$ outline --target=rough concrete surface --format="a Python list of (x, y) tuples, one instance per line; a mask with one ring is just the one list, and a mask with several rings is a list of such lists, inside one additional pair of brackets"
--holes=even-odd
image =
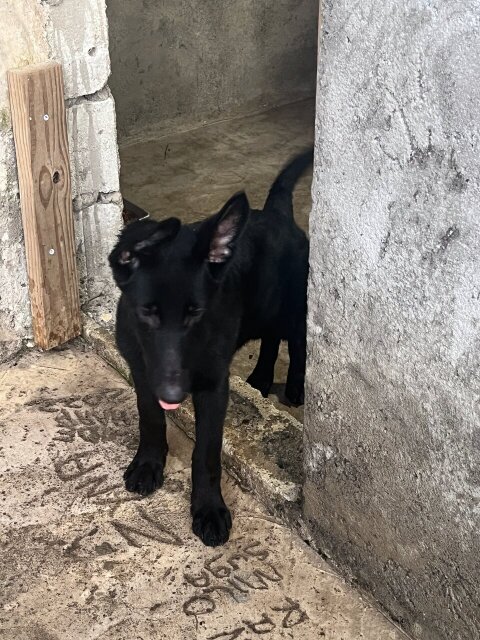
[(119, 163), (116, 136), (115, 104), (108, 88), (92, 96), (73, 101), (69, 106), (67, 113), (67, 118), (69, 137), (69, 148), (72, 178), (72, 194), (75, 209), (89, 206), (96, 202), (100, 195), (117, 194), (119, 190)]
[[(0, 326), (3, 331), (10, 333), (19, 346), (22, 337), (28, 337), (31, 332), (31, 319), (20, 210), (13, 135), (11, 125), (6, 73), (8, 69), (44, 61), (48, 59), (48, 46), (44, 31), (44, 14), (40, 5), (29, 0), (3, 0), (1, 7), (0, 65), (0, 273)], [(0, 362), (6, 351), (11, 352), (11, 347), (4, 343), (4, 347), (0, 346)]]
[(0, 323), (0, 363), (4, 363), (11, 360), (19, 353), (23, 346), (23, 341), (11, 330), (4, 325)]
[(76, 640), (189, 639), (284, 638), (342, 640), (397, 640), (404, 636), (350, 588), (324, 562), (296, 536), (265, 512), (263, 508), (226, 476), (223, 491), (235, 517), (230, 543), (219, 549), (206, 548), (191, 534), (189, 512), (190, 442), (174, 427), (169, 429), (170, 452), (164, 487), (147, 499), (125, 492), (120, 474), (134, 452), (137, 438), (134, 394), (124, 381), (97, 357), (76, 347), (44, 354), (30, 352), (10, 368), (0, 369), (1, 482), (0, 513), (1, 582), (0, 637), (18, 640)]
[[(0, 62), (0, 227), (0, 328), (20, 347), (22, 338), (31, 336), (31, 318), (14, 147), (7, 91), (6, 73), (8, 69), (54, 59), (61, 63), (64, 74), (74, 207), (78, 211), (76, 219), (87, 223), (76, 229), (77, 245), (84, 250), (78, 256), (79, 271), (84, 274), (81, 295), (83, 301), (96, 300), (88, 307), (100, 322), (113, 315), (116, 296), (113, 281), (97, 252), (111, 245), (111, 239), (121, 225), (120, 208), (113, 206), (121, 203), (114, 103), (106, 83), (109, 75), (108, 36), (104, 0), (88, 0), (80, 3), (73, 0), (4, 0), (1, 11)], [(12, 348), (0, 336), (0, 361), (12, 354)], [(103, 210), (106, 219), (98, 217)], [(97, 296), (101, 292), (105, 293), (104, 297)], [(99, 237), (103, 241), (96, 246)]]
[(97, 203), (74, 213), (77, 253), (77, 262), (79, 266), (79, 275), (82, 309), (103, 324), (111, 328), (113, 327), (119, 292), (112, 284), (112, 275), (108, 261), (108, 257), (118, 238), (118, 231), (122, 225), (122, 208), (118, 203)]
[[(252, 206), (261, 208), (272, 183), (283, 164), (295, 153), (313, 144), (314, 104), (313, 100), (306, 100), (258, 114), (209, 125), (182, 133), (171, 133), (160, 138), (150, 139), (121, 147), (121, 187), (123, 196), (148, 210), (157, 219), (176, 216), (186, 223), (194, 221), (219, 210), (226, 200), (237, 191), (245, 189)], [(307, 174), (298, 184), (294, 194), (294, 209), (297, 222), (304, 230), (308, 231), (308, 218), (311, 207), (311, 175)], [(258, 354), (258, 343), (250, 343), (238, 353), (231, 370), (245, 380), (254, 368)], [(270, 398), (278, 408), (285, 410), (285, 405), (281, 403), (288, 365), (287, 345), (282, 346), (276, 369), (275, 383)], [(299, 421), (303, 421), (303, 408), (288, 407), (288, 411)]]
[(52, 58), (62, 63), (63, 67), (66, 98), (75, 98), (96, 93), (106, 85), (110, 72), (110, 63), (108, 41), (108, 27), (107, 22), (105, 0), (84, 0), (80, 3), (76, 0), (45, 0), (47, 38), (49, 43)]
[(479, 141), (480, 5), (479, 1), (388, 2), (325, 2), (318, 91), (314, 204), (310, 230), (312, 240), (309, 303), (309, 358), (307, 375), (305, 512), (318, 545), (359, 578), (416, 638), (468, 640), (480, 637), (480, 467), (480, 208)]
[(82, 322), (82, 336), (89, 345), (93, 348), (94, 352), (112, 367), (126, 380), (131, 384), (133, 383), (128, 365), (118, 350), (115, 339), (114, 333), (104, 326), (99, 324), (89, 315), (83, 313)]
[(134, 0), (109, 0), (107, 8), (112, 66), (111, 86), (117, 105), (120, 139), (152, 128), (157, 134), (199, 124), (206, 120), (223, 118), (283, 104), (314, 95), (315, 86), (318, 0), (243, 0), (219, 2), (211, 0), (172, 0), (160, 3), (149, 0), (140, 3)]
[[(31, 335), (31, 319), (30, 304), (23, 237), (23, 231), (20, 208), (13, 136), (11, 129), (0, 131), (0, 284), (0, 327), (7, 333), (11, 334), (13, 340), (20, 341), (24, 337)], [(0, 361), (4, 360), (2, 356), (3, 349), (0, 349)]]

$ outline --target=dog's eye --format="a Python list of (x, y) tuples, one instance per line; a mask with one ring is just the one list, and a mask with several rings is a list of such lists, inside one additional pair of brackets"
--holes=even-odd
[(205, 310), (205, 309), (198, 307), (194, 305), (187, 306), (185, 317), (185, 325), (188, 326), (192, 324), (202, 316)]
[(158, 311), (158, 307), (155, 305), (146, 305), (140, 306), (137, 310), (138, 316), (141, 320), (151, 327), (154, 328), (158, 328), (160, 325), (160, 320)]
[(197, 317), (201, 315), (204, 311), (204, 309), (196, 307), (191, 305), (191, 306), (188, 307), (187, 314), (193, 317)]
[(140, 307), (140, 313), (145, 316), (149, 316), (156, 315), (158, 312), (158, 307), (155, 305), (148, 305)]

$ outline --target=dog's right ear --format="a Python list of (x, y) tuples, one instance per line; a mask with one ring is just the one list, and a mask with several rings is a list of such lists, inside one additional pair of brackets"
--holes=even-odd
[(121, 287), (127, 283), (142, 263), (146, 264), (151, 261), (154, 250), (161, 242), (172, 239), (178, 234), (181, 224), (177, 218), (170, 218), (160, 222), (148, 220), (133, 222), (122, 230), (116, 245), (109, 256), (109, 261), (117, 285)]

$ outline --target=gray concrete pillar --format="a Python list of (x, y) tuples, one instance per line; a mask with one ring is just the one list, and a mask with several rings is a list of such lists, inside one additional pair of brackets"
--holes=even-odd
[(309, 338), (305, 440), (305, 514), (317, 545), (358, 578), (405, 628), (418, 638), (471, 639), (480, 637), (480, 229), (480, 2), (476, 0), (395, 0), (354, 2), (325, 0), (319, 59), (317, 124), (308, 326)]

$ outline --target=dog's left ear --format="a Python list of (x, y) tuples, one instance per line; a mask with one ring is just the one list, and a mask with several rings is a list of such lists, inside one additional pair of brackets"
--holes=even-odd
[(212, 264), (225, 264), (233, 254), (235, 246), (248, 219), (250, 209), (247, 197), (244, 192), (239, 192), (229, 199), (220, 212), (203, 222), (198, 229), (198, 239), (194, 251), (197, 257)]

